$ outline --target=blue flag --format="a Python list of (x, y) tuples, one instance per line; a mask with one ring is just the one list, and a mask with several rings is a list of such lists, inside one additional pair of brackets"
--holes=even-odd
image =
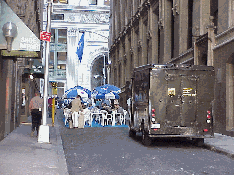
[(84, 43), (84, 32), (81, 37), (79, 42), (78, 43), (77, 52), (76, 53), (78, 57), (78, 58), (80, 61), (81, 63), (83, 53)]

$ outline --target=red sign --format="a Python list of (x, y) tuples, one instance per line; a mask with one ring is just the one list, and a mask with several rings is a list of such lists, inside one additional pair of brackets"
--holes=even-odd
[(40, 34), (40, 40), (42, 40), (50, 42), (51, 40), (51, 33), (45, 31), (41, 31)]

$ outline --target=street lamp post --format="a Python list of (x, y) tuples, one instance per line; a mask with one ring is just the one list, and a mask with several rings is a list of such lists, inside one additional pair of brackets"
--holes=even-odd
[[(45, 57), (44, 82), (44, 94), (43, 101), (44, 99), (43, 108), (43, 125), (41, 125), (39, 131), (38, 142), (43, 143), (49, 143), (49, 126), (47, 126), (47, 122), (46, 121), (47, 117), (48, 105), (48, 91), (49, 69), (49, 65), (50, 47), (50, 43), (49, 41), (45, 41), (46, 43)], [(52, 2), (49, 0), (48, 0), (47, 13), (47, 23), (46, 32), (49, 33), (50, 33), (51, 27), (51, 14)]]

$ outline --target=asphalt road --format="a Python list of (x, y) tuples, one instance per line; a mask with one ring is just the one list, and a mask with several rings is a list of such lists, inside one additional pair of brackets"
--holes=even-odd
[(62, 138), (65, 155), (68, 167), (68, 171), (70, 175), (84, 174), (91, 175), (93, 174), (98, 175), (147, 175), (151, 174), (164, 175), (202, 174), (201, 175), (207, 174), (211, 175), (226, 174), (234, 174), (234, 160), (229, 158), (224, 155), (207, 150), (203, 148), (194, 146), (191, 142), (178, 140), (162, 139), (154, 140), (153, 144), (147, 147), (142, 145), (141, 140), (141, 135), (139, 134), (134, 138), (128, 137), (128, 128), (96, 128), (70, 129), (65, 127), (61, 127)]

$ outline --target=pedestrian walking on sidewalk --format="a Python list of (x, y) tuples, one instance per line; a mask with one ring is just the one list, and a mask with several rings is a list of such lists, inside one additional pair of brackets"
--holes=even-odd
[(39, 127), (41, 124), (42, 114), (43, 100), (44, 99), (40, 98), (40, 94), (39, 92), (35, 92), (35, 97), (32, 98), (29, 105), (30, 112), (31, 110), (32, 122), (31, 135), (32, 137), (36, 128), (37, 131), (37, 135), (38, 137)]

